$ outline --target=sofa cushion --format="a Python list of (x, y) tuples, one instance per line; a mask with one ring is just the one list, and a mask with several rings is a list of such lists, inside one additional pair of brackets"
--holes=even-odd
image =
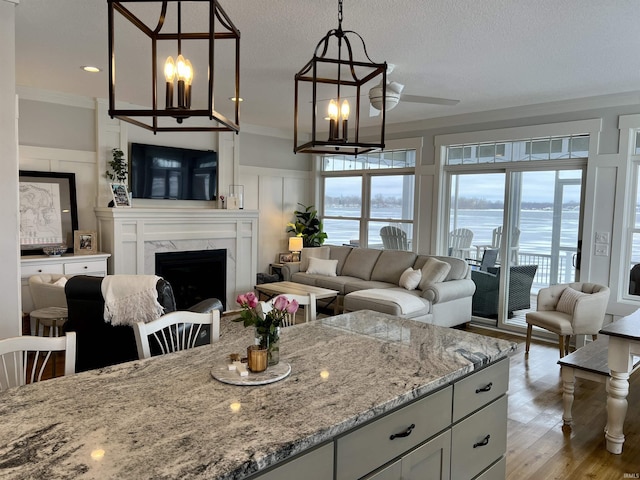
[(349, 254), (342, 270), (341, 275), (346, 275), (366, 280), (370, 280), (373, 269), (382, 251), (380, 250), (364, 248), (354, 248)]
[(427, 286), (436, 283), (443, 282), (446, 278), (451, 268), (450, 264), (432, 257), (429, 257), (422, 268), (422, 278), (419, 285), (420, 290), (425, 290)]
[(322, 259), (313, 257), (309, 257), (309, 265), (306, 271), (307, 274), (313, 274), (336, 277), (336, 269), (338, 261), (336, 260)]
[(422, 270), (415, 270), (410, 267), (408, 267), (402, 274), (399, 281), (399, 286), (404, 288), (407, 290), (415, 290), (418, 286), (421, 280), (422, 276)]
[(346, 287), (359, 279), (353, 277), (345, 276), (338, 276), (334, 277), (322, 276), (314, 275), (315, 279), (314, 285), (318, 287), (325, 288), (338, 291), (340, 295), (344, 295), (349, 292), (346, 291)]
[(347, 294), (355, 291), (369, 289), (376, 289), (391, 288), (398, 287), (398, 285), (392, 283), (380, 281), (367, 280), (357, 279), (353, 279), (345, 285), (344, 289), (344, 293)]
[(330, 246), (330, 259), (338, 260), (337, 271), (337, 275), (343, 275), (342, 271), (347, 258), (353, 249), (353, 247), (347, 246)]
[(557, 311), (571, 315), (572, 315), (576, 304), (580, 297), (587, 295), (588, 294), (575, 290), (570, 287), (566, 287), (563, 291), (558, 301), (556, 308)]
[(383, 250), (379, 256), (371, 275), (371, 280), (391, 282), (397, 285), (403, 272), (415, 263), (416, 254), (408, 251), (390, 250)]
[(429, 258), (433, 258), (448, 263), (451, 267), (444, 281), (456, 280), (461, 279), (470, 278), (470, 268), (466, 261), (460, 258), (445, 256), (441, 256), (419, 255), (416, 260), (413, 266), (414, 269), (421, 269)]
[(389, 289), (372, 289), (362, 290), (350, 293), (345, 298), (345, 310), (352, 311), (367, 309), (389, 314), (396, 315), (414, 316), (419, 312), (428, 313), (430, 304), (429, 301), (419, 296), (415, 291), (411, 292), (397, 287)]
[(304, 284), (313, 286), (317, 286), (318, 279), (327, 277), (313, 274), (308, 274), (305, 272), (296, 272), (291, 275), (291, 280), (292, 282)]
[(306, 272), (309, 266), (309, 257), (318, 258), (327, 260), (329, 259), (330, 251), (329, 247), (315, 247), (311, 248), (303, 248), (300, 255), (300, 272)]

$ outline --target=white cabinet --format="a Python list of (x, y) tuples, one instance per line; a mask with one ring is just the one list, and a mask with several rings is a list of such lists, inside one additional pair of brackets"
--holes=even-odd
[(44, 273), (55, 274), (59, 274), (67, 276), (79, 275), (104, 276), (107, 274), (107, 258), (111, 255), (107, 253), (99, 253), (90, 255), (79, 255), (67, 254), (57, 257), (53, 257), (41, 255), (27, 256), (21, 257), (21, 282), (22, 308), (23, 312), (27, 313), (33, 310), (33, 303), (29, 289), (28, 280), (30, 276)]

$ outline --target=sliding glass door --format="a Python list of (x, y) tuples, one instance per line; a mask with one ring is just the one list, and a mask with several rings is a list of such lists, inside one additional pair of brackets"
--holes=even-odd
[(472, 315), (480, 321), (514, 329), (526, 326), (525, 313), (535, 308), (537, 291), (544, 286), (572, 281), (576, 278), (576, 262), (581, 213), (582, 169), (551, 169), (527, 170), (505, 169), (483, 173), (450, 173), (448, 177), (450, 196), (447, 253), (464, 258), (473, 266), (472, 278), (477, 287), (473, 298)]

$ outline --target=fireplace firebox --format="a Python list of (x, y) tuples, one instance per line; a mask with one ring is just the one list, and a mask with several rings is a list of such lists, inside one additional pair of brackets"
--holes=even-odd
[(218, 298), (226, 311), (226, 304), (227, 249), (217, 249), (215, 250), (183, 251), (179, 252), (164, 252), (155, 254), (155, 271), (157, 275), (163, 278), (171, 284), (175, 297), (177, 309), (184, 310), (207, 298)]

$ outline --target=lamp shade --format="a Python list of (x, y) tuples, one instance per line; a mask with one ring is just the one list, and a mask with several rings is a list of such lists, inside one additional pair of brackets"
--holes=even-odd
[(288, 247), (289, 251), (296, 252), (301, 251), (303, 248), (303, 241), (302, 237), (296, 237), (290, 237), (289, 240), (289, 245)]

